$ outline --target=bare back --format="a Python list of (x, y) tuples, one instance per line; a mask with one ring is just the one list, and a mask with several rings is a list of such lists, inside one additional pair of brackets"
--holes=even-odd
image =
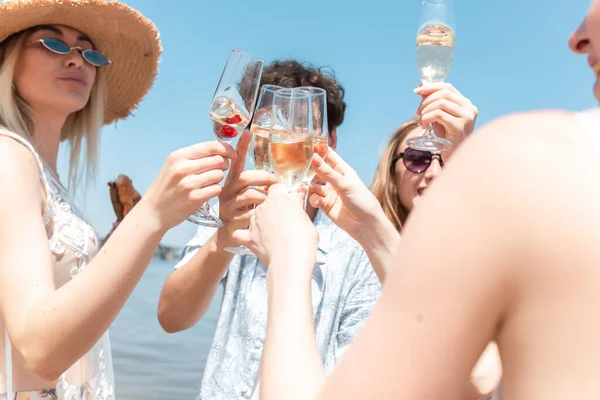
[(318, 398), (431, 399), (463, 400), (463, 389), (476, 362), (490, 340), (498, 341), (503, 367), (503, 386), (495, 398), (517, 400), (600, 399), (600, 187), (597, 183), (600, 170), (600, 142), (595, 132), (600, 120), (583, 123), (583, 119), (570, 113), (552, 111), (505, 117), (476, 132), (457, 152), (441, 177), (435, 181), (407, 224), (401, 246), (377, 307)]
[[(540, 212), (550, 211), (546, 218), (538, 218), (537, 236), (531, 238), (531, 249), (521, 261), (515, 264), (519, 285), (515, 288), (514, 306), (509, 308), (498, 336), (506, 384), (502, 390), (503, 397), (510, 399), (600, 399), (600, 142), (600, 120), (589, 114), (578, 114), (573, 125), (573, 142), (565, 147), (566, 156), (548, 168), (566, 168), (573, 174), (571, 183), (559, 182), (559, 178), (568, 174), (556, 174), (556, 185), (564, 187), (562, 195), (570, 201), (557, 201), (566, 208), (552, 211), (541, 205)], [(552, 204), (554, 199), (545, 199)]]

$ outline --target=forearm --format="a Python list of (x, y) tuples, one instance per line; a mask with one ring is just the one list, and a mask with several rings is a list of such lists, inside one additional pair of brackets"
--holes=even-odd
[[(310, 399), (315, 398), (318, 392), (325, 381), (325, 374), (322, 362), (317, 348), (312, 311), (310, 277), (297, 278), (297, 273), (295, 278), (278, 277), (277, 282), (273, 282), (274, 277), (268, 277), (269, 303), (267, 331), (261, 370), (261, 398), (265, 400)], [(279, 271), (286, 274), (297, 267), (289, 266)], [(296, 270), (305, 269), (305, 266), (298, 266)], [(297, 261), (283, 260), (281, 262), (289, 263)]]
[(164, 330), (169, 333), (175, 333), (190, 328), (206, 313), (213, 299), (219, 284), (233, 257), (231, 253), (224, 251), (219, 243), (219, 232), (217, 232), (200, 248), (195, 256), (186, 264), (171, 274), (167, 279), (161, 293), (158, 308), (158, 315), (159, 321)]
[(365, 251), (373, 268), (381, 282), (384, 283), (389, 269), (393, 264), (393, 258), (395, 254), (400, 246), (402, 240), (400, 235), (393, 225), (382, 212), (372, 222), (365, 224), (365, 228), (357, 239), (359, 243)]
[(42, 299), (25, 316), (19, 332), (15, 332), (19, 346), (19, 352), (33, 371), (46, 377), (57, 377), (91, 348), (108, 328), (120, 311), (146, 269), (165, 231), (161, 228), (156, 220), (148, 217), (149, 211), (141, 202), (122, 222), (102, 249), (77, 277)]

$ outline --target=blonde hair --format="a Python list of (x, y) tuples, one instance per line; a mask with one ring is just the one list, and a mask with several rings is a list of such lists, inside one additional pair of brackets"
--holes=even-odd
[[(90, 98), (84, 108), (69, 115), (61, 131), (61, 141), (68, 140), (70, 149), (68, 186), (74, 192), (82, 181), (82, 172), (85, 172), (86, 182), (94, 178), (96, 173), (99, 149), (100, 131), (104, 123), (104, 116), (106, 101), (106, 81), (102, 70), (98, 68), (95, 83), (91, 92)], [(14, 77), (17, 61), (24, 47), (30, 28), (10, 37), (0, 44), (0, 125), (26, 139), (34, 146), (33, 135), (34, 128), (27, 102), (19, 94), (14, 85)], [(85, 146), (85, 153), (82, 161), (82, 156)]]
[(392, 163), (393, 158), (397, 155), (402, 144), (405, 140), (409, 133), (419, 126), (419, 118), (413, 118), (402, 125), (395, 131), (380, 160), (371, 186), (371, 190), (379, 202), (387, 217), (394, 225), (399, 232), (401, 232), (408, 216), (409, 210), (402, 205), (399, 198), (398, 189), (394, 180), (395, 169)]

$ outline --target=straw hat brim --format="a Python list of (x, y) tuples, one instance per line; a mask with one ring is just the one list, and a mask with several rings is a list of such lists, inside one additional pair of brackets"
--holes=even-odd
[(81, 32), (92, 40), (96, 49), (100, 51), (113, 62), (105, 68), (108, 94), (105, 115), (105, 124), (128, 117), (150, 89), (157, 74), (159, 59), (162, 52), (158, 31), (153, 23), (137, 11), (118, 1), (94, 0), (7, 0), (0, 3), (0, 43), (13, 34), (38, 25), (66, 25)]

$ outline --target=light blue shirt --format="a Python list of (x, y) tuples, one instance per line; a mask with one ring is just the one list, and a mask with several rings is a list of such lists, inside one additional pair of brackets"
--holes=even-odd
[[(208, 357), (198, 399), (209, 400), (250, 398), (258, 399), (259, 368), (265, 337), (267, 318), (267, 297), (266, 268), (257, 258), (235, 255), (222, 282), (224, 290), (222, 303), (215, 334)], [(327, 373), (331, 372), (363, 325), (378, 300), (381, 290), (381, 285), (364, 251), (358, 243), (336, 225), (323, 213), (319, 211), (314, 222), (319, 234), (319, 241), (317, 259), (325, 261), (324, 265), (316, 267), (312, 279), (312, 296), (313, 312), (316, 330), (317, 345)], [(214, 228), (199, 227), (195, 236), (184, 248), (182, 259), (175, 268), (186, 264), (215, 232)]]

